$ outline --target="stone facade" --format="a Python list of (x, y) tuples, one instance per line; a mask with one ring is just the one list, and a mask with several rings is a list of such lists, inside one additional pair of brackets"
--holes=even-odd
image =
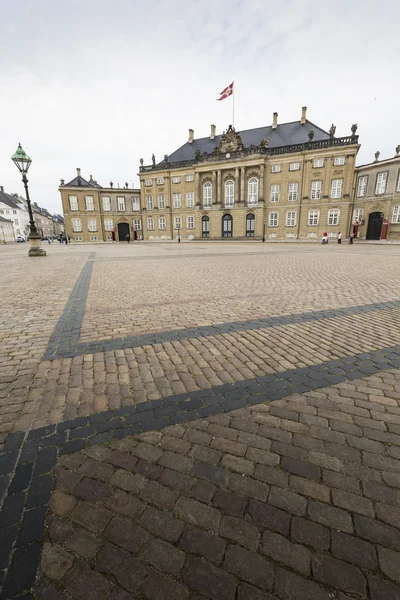
[(169, 157), (166, 155), (161, 163), (144, 166), (141, 160), (140, 177), (144, 239), (170, 239), (182, 235), (182, 239), (263, 239), (270, 240), (319, 239), (326, 230), (331, 238), (336, 238), (339, 231), (347, 234), (351, 228), (352, 210), (352, 190), (356, 156), (359, 148), (355, 125), (348, 137), (336, 138), (334, 125), (328, 133), (306, 120), (304, 107), (301, 121), (278, 125), (276, 112), (272, 126), (238, 133), (231, 125), (222, 136), (215, 136), (215, 127), (211, 126), (210, 138), (195, 140), (193, 130), (189, 130), (189, 141)]
[(80, 169), (77, 169), (77, 177), (70, 182), (66, 184), (61, 180), (60, 190), (65, 221), (65, 233), (75, 242), (125, 241), (128, 233), (131, 239), (142, 239), (142, 222), (140, 200), (140, 189), (128, 188), (128, 184), (123, 188), (114, 188), (110, 183), (110, 187), (104, 188), (92, 179), (86, 180), (80, 175)]
[(377, 239), (400, 240), (400, 146), (397, 146), (395, 157), (379, 161), (379, 152), (376, 153), (374, 162), (357, 167), (355, 174), (353, 221), (354, 232), (360, 239)]

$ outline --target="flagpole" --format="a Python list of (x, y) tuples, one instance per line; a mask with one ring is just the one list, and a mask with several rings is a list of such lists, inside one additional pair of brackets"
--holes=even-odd
[(233, 110), (232, 121), (232, 125), (234, 128), (234, 103), (235, 91), (235, 87), (233, 83), (232, 97), (233, 101), (233, 105), (232, 110)]

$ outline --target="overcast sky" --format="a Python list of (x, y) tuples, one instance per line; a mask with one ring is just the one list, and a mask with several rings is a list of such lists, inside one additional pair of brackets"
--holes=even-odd
[(22, 0), (15, 2), (0, 0), (0, 184), (9, 192), (24, 193), (20, 177), (10, 158), (20, 141), (33, 160), (29, 174), (31, 198), (55, 213), (61, 210), (58, 187), (61, 178), (70, 181), (80, 166), (84, 177), (91, 175), (102, 184), (136, 184), (140, 156), (148, 164), (154, 151), (158, 161), (187, 141), (189, 127), (194, 129), (196, 138), (207, 136), (212, 122), (220, 133), (232, 120), (232, 101), (215, 102), (223, 88), (235, 80), (235, 126), (238, 131), (271, 123), (274, 110), (279, 113), (278, 122), (300, 120), (302, 106), (307, 104), (309, 120), (326, 129), (335, 122), (337, 136), (349, 135), (351, 123), (358, 123), (361, 146), (358, 164), (372, 161), (375, 150), (381, 150), (381, 158), (393, 156), (400, 141), (399, 78), (400, 42), (400, 1), (394, 0), (215, 0)]

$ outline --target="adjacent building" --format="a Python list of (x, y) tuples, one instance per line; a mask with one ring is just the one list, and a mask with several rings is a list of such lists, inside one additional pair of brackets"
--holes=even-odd
[(362, 239), (373, 240), (385, 239), (390, 240), (400, 240), (400, 144), (396, 149), (395, 157), (380, 160), (380, 153), (376, 152), (374, 162), (356, 167), (355, 175), (353, 218), (353, 229), (355, 236)]
[(9, 194), (5, 192), (3, 186), (0, 186), (0, 216), (7, 220), (9, 220), (13, 223), (14, 239), (19, 235), (27, 237), (29, 230), (29, 216), (25, 202), (25, 200), (16, 195)]
[(128, 235), (132, 239), (142, 239), (142, 215), (139, 189), (132, 188), (126, 183), (124, 188), (115, 187), (111, 181), (109, 187), (102, 187), (90, 176), (89, 181), (82, 177), (80, 169), (78, 168), (76, 177), (68, 183), (61, 179), (60, 190), (65, 221), (65, 233), (72, 241), (79, 242), (118, 241), (126, 241)]
[(288, 123), (278, 124), (278, 114), (274, 113), (271, 125), (238, 132), (231, 126), (219, 136), (212, 124), (209, 136), (196, 139), (192, 128), (186, 143), (157, 164), (153, 154), (152, 164), (144, 165), (142, 160), (139, 168), (143, 239), (175, 239), (180, 236), (185, 239), (248, 239), (287, 240), (320, 238), (325, 231), (334, 239), (339, 231), (348, 232), (351, 226), (355, 161), (359, 147), (356, 125), (352, 125), (350, 135), (336, 138), (334, 125), (327, 131), (311, 122), (306, 118), (306, 107), (303, 107), (300, 120)]
[(0, 215), (0, 244), (3, 244), (11, 242), (15, 242), (16, 240), (14, 232), (14, 225), (12, 219), (7, 219)]

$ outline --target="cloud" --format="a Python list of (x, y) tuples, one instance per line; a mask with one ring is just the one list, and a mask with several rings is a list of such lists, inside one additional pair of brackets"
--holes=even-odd
[(239, 130), (271, 123), (272, 111), (278, 111), (280, 122), (300, 119), (301, 106), (308, 105), (308, 118), (324, 128), (336, 123), (338, 135), (348, 135), (352, 123), (358, 123), (361, 144), (359, 163), (369, 162), (378, 148), (382, 157), (392, 156), (400, 138), (400, 118), (397, 106), (400, 84), (397, 76), (400, 45), (398, 30), (400, 6), (390, 0), (360, 0), (325, 3), (315, 0), (289, 0), (279, 3), (268, 0), (155, 0), (145, 1), (119, 0), (111, 4), (104, 0), (38, 0), (25, 3), (23, 12), (10, 2), (2, 7), (0, 17), (0, 57), (2, 133), (0, 137), (0, 183), (10, 192), (22, 192), (22, 184), (10, 157), (20, 140), (33, 161), (30, 173), (30, 187), (34, 200), (55, 212), (61, 209), (58, 188), (60, 178), (71, 179), (78, 165), (85, 176), (92, 174), (100, 182), (136, 182), (140, 156), (148, 163), (153, 151), (158, 159), (186, 142), (188, 128), (193, 127), (197, 137), (208, 135), (210, 123), (215, 123), (220, 133), (232, 120), (231, 101), (215, 102), (221, 89), (235, 79), (235, 126)]

